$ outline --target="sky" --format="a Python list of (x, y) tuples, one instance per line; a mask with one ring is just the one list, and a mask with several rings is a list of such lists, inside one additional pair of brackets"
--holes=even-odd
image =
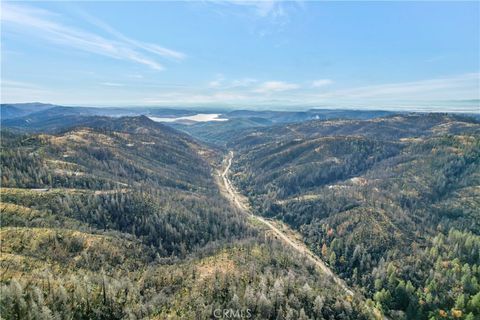
[(1, 103), (30, 102), (34, 101), (67, 105), (106, 106), (183, 106), (195, 107), (216, 106), (231, 108), (271, 109), (344, 108), (480, 112), (480, 2), (420, 2), (272, 1), (259, 1), (130, 2), (126, 1), (41, 2), (37, 1), (1, 2)]

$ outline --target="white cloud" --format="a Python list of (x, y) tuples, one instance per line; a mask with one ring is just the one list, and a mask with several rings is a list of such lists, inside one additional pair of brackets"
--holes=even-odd
[(150, 52), (155, 53), (160, 56), (174, 58), (174, 59), (181, 60), (185, 58), (186, 56), (184, 53), (166, 48), (159, 46), (155, 44), (141, 43), (143, 42), (133, 41), (135, 42), (130, 42), (141, 48), (145, 50)]
[(221, 103), (234, 103), (245, 102), (249, 100), (249, 96), (233, 92), (220, 92), (209, 94), (201, 94), (191, 93), (187, 94), (183, 92), (169, 92), (171, 93), (158, 94), (154, 97), (144, 99), (144, 102), (148, 104), (198, 104)]
[(243, 87), (248, 87), (253, 85), (259, 81), (253, 78), (244, 78), (242, 79), (233, 80), (231, 83), (231, 87), (238, 87), (236, 88)]
[(209, 2), (211, 2), (222, 5), (228, 4), (229, 5), (241, 6), (245, 8), (249, 9), (257, 16), (261, 18), (270, 18), (275, 19), (286, 18), (288, 15), (288, 9), (295, 8), (304, 9), (304, 1), (302, 0), (289, 1), (279, 0), (226, 0), (218, 1), (214, 0)]
[(285, 16), (285, 13), (286, 14), (280, 1), (275, 1), (272, 0), (268, 1), (249, 1), (255, 5), (257, 14), (262, 17), (271, 16), (275, 18)]
[(215, 79), (209, 82), (208, 85), (209, 88), (220, 88), (223, 84), (225, 80), (225, 78), (222, 73), (218, 73), (217, 75), (216, 73)]
[(2, 79), (1, 83), (0, 98), (0, 103), (17, 102), (46, 101), (44, 98), (50, 95), (52, 92), (42, 87), (35, 84), (24, 82), (12, 80)]
[(210, 81), (208, 84), (209, 87), (212, 88), (217, 88), (221, 86), (222, 82), (223, 81), (217, 80), (213, 80), (215, 81)]
[(97, 25), (101, 25), (105, 30), (114, 35), (116, 39), (109, 39), (94, 33), (69, 26), (63, 24), (58, 21), (59, 16), (52, 12), (23, 5), (22, 6), (2, 3), (2, 13), (1, 17), (2, 27), (13, 28), (17, 32), (22, 32), (29, 35), (33, 35), (54, 43), (82, 50), (88, 52), (116, 59), (129, 61), (145, 65), (155, 70), (162, 70), (163, 66), (153, 58), (147, 55), (146, 52), (159, 56), (178, 59), (185, 58), (184, 54), (170, 49), (164, 48), (154, 44), (140, 42), (126, 37), (100, 21), (95, 20)]
[(187, 57), (184, 53), (163, 47), (156, 44), (147, 43), (135, 40), (126, 36), (104, 22), (92, 16), (87, 13), (82, 11), (81, 16), (94, 25), (106, 31), (120, 40), (132, 45), (136, 47), (163, 57), (172, 58), (177, 60), (181, 60)]
[(253, 78), (245, 78), (230, 80), (225, 78), (222, 74), (218, 74), (215, 79), (209, 82), (208, 83), (208, 87), (214, 89), (220, 89), (224, 90), (229, 89), (236, 89), (247, 88), (251, 87), (259, 81)]
[(480, 94), (480, 74), (476, 73), (466, 74), (442, 78), (406, 82), (365, 86), (361, 87), (338, 90), (319, 95), (316, 97), (323, 98), (362, 99), (390, 99), (394, 100), (409, 99), (428, 99), (432, 100), (439, 99), (478, 99)]
[(329, 85), (333, 83), (333, 81), (329, 79), (320, 79), (312, 82), (312, 87), (321, 87)]
[(212, 88), (219, 88), (222, 84), (222, 82), (218, 80), (213, 80), (215, 81), (210, 81), (208, 84), (209, 87)]
[(26, 82), (11, 80), (6, 79), (2, 79), (1, 82), (1, 86), (4, 87), (12, 87), (37, 89), (39, 88), (37, 85)]
[(285, 14), (281, 1), (275, 0), (263, 0), (259, 1), (243, 0), (228, 0), (226, 1), (212, 1), (213, 3), (222, 4), (228, 4), (238, 6), (242, 6), (246, 8), (252, 9), (255, 14), (261, 17), (274, 16), (280, 16)]
[(123, 87), (124, 85), (124, 84), (112, 82), (101, 82), (103, 83), (99, 83), (104, 86), (117, 87)]
[(269, 81), (262, 83), (258, 88), (254, 90), (254, 92), (261, 93), (270, 93), (279, 92), (297, 89), (299, 88), (299, 85), (293, 83), (289, 83), (281, 81)]
[[(248, 22), (249, 31), (258, 36), (263, 37), (279, 32), (283, 31), (285, 26), (289, 24), (291, 20), (291, 12), (304, 8), (303, 1), (299, 0), (294, 1), (272, 0), (221, 0), (211, 0), (206, 2), (218, 5), (215, 11), (220, 13), (221, 15), (228, 14), (241, 17)], [(217, 10), (221, 5), (224, 10)]]

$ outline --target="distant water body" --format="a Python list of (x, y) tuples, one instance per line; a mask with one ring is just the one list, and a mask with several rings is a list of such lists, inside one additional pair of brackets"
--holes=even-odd
[(159, 122), (169, 122), (190, 121), (198, 122), (219, 121), (226, 121), (229, 119), (223, 118), (219, 118), (220, 114), (198, 114), (191, 116), (187, 116), (172, 118), (158, 117), (154, 117), (150, 116), (149, 118), (154, 121)]

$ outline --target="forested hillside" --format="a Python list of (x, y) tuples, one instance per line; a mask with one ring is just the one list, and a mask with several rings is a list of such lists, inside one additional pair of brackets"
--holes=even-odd
[(472, 120), (439, 114), (399, 116), (363, 121), (315, 121), (298, 124), (259, 129), (230, 142), (231, 148), (238, 150), (234, 166), (236, 184), (249, 198), (258, 214), (282, 220), (301, 232), (309, 246), (345, 279), (374, 300), (387, 314), (396, 319), (466, 318), (473, 319), (480, 315), (479, 256), (480, 240), (480, 125)]
[(307, 319), (311, 318), (366, 319), (370, 317), (361, 296), (352, 299), (302, 257), (283, 246), (280, 242), (252, 224), (221, 195), (216, 184), (216, 166), (223, 155), (200, 144), (185, 134), (142, 117), (108, 118), (102, 116), (83, 119), (80, 127), (61, 129), (55, 134), (23, 134), (2, 131), (1, 158), (2, 187), (1, 194), (1, 293), (0, 312), (4, 319), (166, 319), (209, 319), (216, 310), (248, 310), (251, 319)]

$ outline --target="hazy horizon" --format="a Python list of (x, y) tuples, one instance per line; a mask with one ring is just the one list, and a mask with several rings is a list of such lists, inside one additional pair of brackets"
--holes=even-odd
[(47, 102), (29, 101), (23, 102), (1, 102), (6, 105), (25, 104), (48, 104), (66, 107), (104, 108), (123, 108), (127, 109), (136, 108), (156, 108), (160, 109), (185, 110), (196, 111), (200, 113), (205, 112), (226, 112), (242, 110), (255, 111), (270, 111), (293, 112), (302, 112), (312, 110), (340, 110), (363, 111), (379, 111), (402, 112), (410, 112), (457, 113), (476, 114), (480, 113), (480, 108), (478, 108), (480, 101), (457, 101), (452, 103), (458, 104), (454, 107), (449, 107), (449, 103), (445, 101), (445, 105), (420, 105), (414, 106), (410, 105), (398, 106), (363, 106), (347, 105), (343, 106), (339, 105), (290, 105), (292, 106), (284, 105), (235, 105), (221, 104), (215, 105), (209, 104), (205, 105), (197, 104), (173, 105), (107, 105), (93, 104), (89, 105), (75, 104), (58, 104)]

